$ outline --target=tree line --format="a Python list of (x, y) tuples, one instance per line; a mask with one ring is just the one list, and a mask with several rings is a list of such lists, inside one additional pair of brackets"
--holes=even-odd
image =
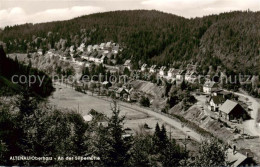
[[(30, 62), (29, 65), (26, 65), (19, 63), (17, 58), (16, 56), (15, 60), (8, 58), (5, 53), (2, 46), (0, 44), (0, 77), (2, 78), (0, 84), (1, 89), (3, 92), (1, 93), (11, 93), (9, 92), (18, 93), (22, 88), (20, 87), (27, 87), (29, 86), (30, 91), (34, 93), (36, 96), (45, 97), (49, 96), (52, 92), (54, 89), (52, 85), (52, 81), (50, 77), (43, 72), (38, 70), (34, 68), (33, 69)], [(40, 77), (41, 78), (43, 82), (41, 83), (40, 84), (40, 80), (36, 79), (35, 82), (31, 83), (31, 85), (28, 85), (28, 81), (27, 81), (22, 82), (14, 81), (19, 83), (17, 85), (11, 81), (14, 75), (18, 76), (25, 76), (27, 80), (29, 79), (29, 76), (34, 76), (38, 78)], [(3, 90), (7, 89), (7, 91)]]
[[(61, 111), (50, 107), (45, 103), (40, 103), (32, 97), (28, 89), (23, 89), (22, 94), (10, 104), (1, 103), (0, 108), (1, 115), (0, 122), (1, 127), (0, 132), (0, 165), (39, 166), (53, 165), (58, 166), (64, 165), (77, 166), (184, 166), (203, 166), (209, 163), (215, 166), (223, 166), (225, 163), (225, 149), (215, 140), (205, 141), (201, 146), (201, 151), (194, 161), (189, 155), (189, 150), (178, 144), (175, 139), (168, 135), (164, 125), (160, 126), (157, 122), (154, 133), (148, 133), (141, 131), (134, 135), (127, 135), (124, 125), (125, 117), (120, 116), (120, 110), (115, 100), (111, 105), (112, 117), (102, 117), (102, 123), (100, 123), (100, 114), (89, 122), (85, 122), (82, 116), (74, 111)], [(13, 156), (60, 157), (92, 157), (92, 160), (75, 161), (68, 161), (53, 159), (49, 161), (21, 161), (23, 160), (14, 161), (9, 158)], [(214, 146), (214, 152), (210, 151)], [(13, 112), (15, 107), (17, 112)], [(91, 113), (97, 113), (92, 110)]]

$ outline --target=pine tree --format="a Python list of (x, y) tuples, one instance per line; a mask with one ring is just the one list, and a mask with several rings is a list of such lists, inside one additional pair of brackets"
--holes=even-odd
[(207, 166), (224, 166), (226, 165), (225, 160), (226, 162), (226, 155), (225, 153), (226, 147), (217, 140), (218, 139), (212, 138), (209, 140), (205, 140), (201, 142), (199, 153), (197, 157), (196, 158), (195, 165), (193, 166), (202, 166), (200, 167)]
[(153, 143), (154, 153), (158, 153), (159, 149), (160, 150), (159, 146), (160, 148), (160, 135), (161, 131), (158, 123), (158, 121), (155, 128), (155, 131), (153, 137)]
[(108, 121), (108, 126), (106, 127), (99, 127), (97, 143), (96, 141), (97, 153), (97, 155), (100, 157), (102, 165), (107, 166), (126, 166), (129, 162), (130, 157), (129, 150), (131, 147), (131, 138), (124, 138), (123, 136), (124, 132), (123, 127), (123, 122), (125, 118), (126, 117), (120, 117), (119, 115), (120, 111), (116, 102), (117, 101), (114, 101), (112, 106), (111, 107), (112, 112), (113, 112), (112, 116)]
[(166, 130), (164, 125), (162, 125), (161, 130), (159, 134), (160, 145), (160, 149), (165, 149), (167, 142), (168, 144), (168, 139)]

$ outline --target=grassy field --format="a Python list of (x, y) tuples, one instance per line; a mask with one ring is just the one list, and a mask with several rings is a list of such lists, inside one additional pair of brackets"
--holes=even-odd
[[(111, 109), (111, 103), (107, 98), (103, 97), (98, 98), (89, 94), (84, 94), (76, 91), (70, 87), (66, 87), (66, 85), (56, 84), (55, 86), (56, 90), (53, 94), (49, 99), (49, 102), (54, 105), (58, 108), (66, 108), (78, 111), (82, 116), (87, 115), (91, 109), (93, 109), (104, 114), (109, 117), (112, 114)], [(122, 116), (126, 116), (124, 127), (126, 128), (128, 127), (134, 130), (134, 131), (138, 131), (140, 126), (142, 126), (146, 123), (152, 129), (149, 131), (153, 132), (157, 121), (160, 125), (165, 124), (167, 131), (170, 132), (173, 138), (180, 140), (185, 138), (185, 134), (181, 131), (164, 123), (163, 121), (157, 118), (152, 117), (146, 114), (127, 107), (120, 106), (120, 115)]]

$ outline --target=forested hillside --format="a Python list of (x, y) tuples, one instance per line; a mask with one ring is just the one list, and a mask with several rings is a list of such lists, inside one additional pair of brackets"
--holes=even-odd
[(79, 17), (71, 20), (36, 24), (28, 24), (10, 27), (6, 27), (0, 33), (0, 41), (5, 42), (8, 53), (13, 52), (31, 52), (41, 48), (45, 50), (52, 48), (64, 50), (68, 47), (72, 45), (78, 46), (82, 43), (89, 44), (95, 44), (108, 41), (112, 41), (123, 45), (125, 48), (122, 54), (122, 60), (130, 58), (132, 59), (136, 68), (145, 62), (149, 64), (155, 63), (161, 65), (168, 65), (173, 63), (178, 66), (188, 62), (194, 61), (198, 62), (204, 66), (213, 65), (214, 68), (218, 65), (223, 65), (237, 72), (247, 72), (254, 73), (259, 71), (260, 25), (260, 12), (237, 12), (225, 13), (218, 15), (207, 16), (202, 18), (188, 19), (181, 17), (156, 11), (138, 10), (132, 11), (120, 11), (101, 13)]
[[(18, 93), (21, 91), (23, 87), (29, 89), (27, 90), (37, 96), (44, 97), (45, 97), (49, 96), (54, 89), (52, 85), (52, 81), (50, 77), (45, 74), (45, 73), (34, 68), (32, 68), (30, 64), (27, 66), (19, 63), (17, 59), (15, 61), (7, 57), (5, 52), (4, 51), (2, 46), (0, 44), (0, 95), (10, 95)], [(28, 80), (32, 75), (42, 78), (43, 78), (42, 83), (38, 80), (33, 81), (30, 86), (29, 83), (25, 83), (24, 81), (25, 76)], [(17, 84), (12, 82), (13, 76), (17, 76), (17, 78), (20, 76), (24, 76), (23, 80), (19, 80), (22, 81), (20, 83), (18, 79), (14, 82), (17, 82)]]

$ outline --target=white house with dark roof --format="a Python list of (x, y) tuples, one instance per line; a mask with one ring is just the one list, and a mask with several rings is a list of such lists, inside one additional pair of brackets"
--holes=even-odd
[(166, 72), (166, 67), (164, 66), (162, 66), (159, 71), (159, 75), (161, 76), (165, 76), (167, 71)]
[(87, 50), (88, 52), (92, 52), (93, 50), (93, 46), (92, 45), (88, 45)]
[(71, 46), (70, 48), (70, 52), (73, 53), (75, 52), (74, 47), (75, 46)]
[(105, 47), (105, 43), (101, 43), (100, 45), (100, 49), (102, 49), (102, 51)]
[(144, 72), (147, 68), (147, 64), (143, 64), (141, 68), (141, 71)]
[(129, 59), (125, 61), (124, 66), (125, 67), (129, 69), (130, 71), (131, 69), (131, 65), (132, 67), (131, 60)]
[(105, 46), (106, 49), (108, 49), (112, 47), (112, 42), (107, 42)]
[(152, 73), (156, 73), (157, 72), (156, 68), (157, 66), (156, 65), (152, 65), (150, 68), (149, 72)]
[(225, 98), (223, 96), (219, 95), (213, 96), (215, 95), (211, 96), (210, 97), (208, 103), (209, 103), (208, 107), (211, 111), (215, 111), (218, 112), (221, 105), (225, 102)]
[(76, 49), (79, 51), (83, 52), (85, 48), (85, 44), (83, 43)]
[(176, 79), (178, 80), (182, 80), (184, 76), (185, 72), (184, 70), (179, 69), (177, 70), (176, 71)]
[(176, 70), (174, 68), (170, 68), (167, 73), (168, 78), (174, 78), (176, 76), (174, 72)]
[(93, 50), (99, 50), (99, 46), (98, 45), (94, 45), (93, 48)]
[(196, 71), (192, 70), (193, 71), (187, 71), (185, 74), (185, 81), (192, 83), (196, 80), (198, 75)]
[(113, 46), (112, 49), (112, 53), (117, 54), (119, 51), (119, 45), (115, 45), (117, 46)]
[(43, 50), (42, 49), (38, 49), (37, 53), (40, 55), (43, 55)]
[(218, 88), (217, 84), (213, 81), (206, 81), (203, 86), (203, 92), (207, 94), (211, 94), (213, 91), (217, 91), (218, 89)]

